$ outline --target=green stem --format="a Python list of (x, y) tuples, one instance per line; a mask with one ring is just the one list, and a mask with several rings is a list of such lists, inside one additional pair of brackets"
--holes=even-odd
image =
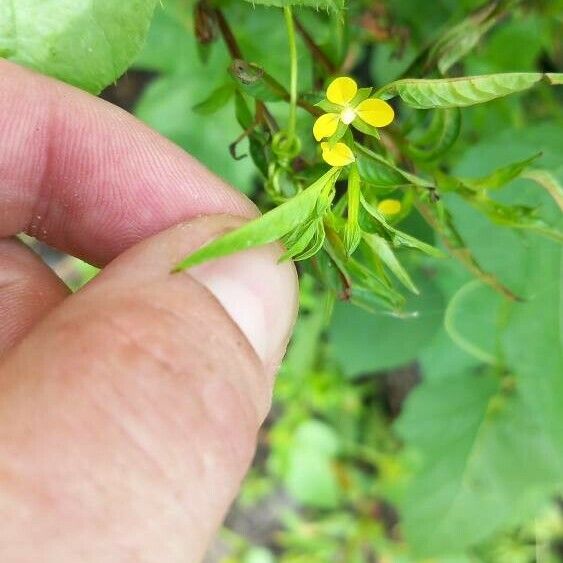
[(290, 85), (290, 108), (288, 130), (288, 135), (291, 140), (294, 137), (296, 128), (296, 115), (298, 84), (298, 70), (297, 51), (295, 27), (292, 11), (290, 6), (284, 6), (284, 13), (287, 29), (289, 45), (290, 62), (291, 66)]

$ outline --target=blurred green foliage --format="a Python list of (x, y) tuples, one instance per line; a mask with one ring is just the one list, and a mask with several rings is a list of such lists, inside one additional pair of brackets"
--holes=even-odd
[[(334, 293), (321, 286), (310, 264), (302, 268), (301, 312), (293, 341), (277, 382), (273, 412), (261, 435), (259, 455), (241, 493), (231, 523), (221, 535), (225, 561), (245, 563), (350, 562), (520, 563), (561, 561), (563, 550), (562, 486), (563, 482), (563, 371), (561, 245), (553, 239), (561, 229), (560, 186), (563, 182), (561, 93), (542, 84), (533, 90), (441, 116), (460, 138), (442, 138), (439, 152), (429, 155), (424, 131), (433, 126), (422, 111), (401, 107), (404, 133), (419, 151), (399, 146), (416, 161), (416, 173), (438, 184), (441, 202), (464, 243), (457, 248), (442, 244), (417, 210), (399, 217), (395, 227), (426, 243), (442, 245), (445, 253), (469, 255), (483, 269), (477, 279), (452, 257), (440, 259), (407, 250), (399, 254), (421, 293), (409, 296), (400, 315), (380, 308), (369, 312), (342, 300), (334, 304)], [(308, 33), (298, 35), (299, 91), (318, 96), (326, 61), (366, 85), (379, 87), (400, 77), (457, 76), (503, 72), (558, 72), (563, 64), (563, 1), (553, 0), (441, 0), (437, 2), (367, 0), (217, 1), (212, 4), (222, 12), (247, 60), (256, 63), (287, 88), (290, 71), (282, 10), (267, 6), (296, 5), (294, 13)], [(264, 205), (259, 156), (264, 154), (260, 136), (240, 138), (245, 102), (226, 71), (233, 54), (191, 0), (166, 0), (156, 10), (146, 44), (132, 68), (153, 78), (136, 103), (135, 114)], [(403, 193), (405, 177), (393, 169), (376, 167), (364, 171), (385, 196)], [(236, 514), (250, 514), (259, 520), (265, 506), (276, 514), (273, 528), (258, 538), (236, 523)], [(502, 190), (495, 189), (495, 170), (540, 154), (531, 170), (541, 170), (539, 183), (521, 166)], [(301, 111), (297, 124), (304, 159), (314, 159), (317, 150), (310, 131), (314, 118)], [(484, 271), (519, 297), (515, 301), (489, 287)], [(267, 103), (273, 118), (283, 122), (287, 117), (286, 102)], [(228, 147), (237, 140), (236, 155), (252, 155), (235, 160)], [(514, 169), (499, 171), (502, 182), (511, 177)], [(486, 178), (484, 193), (475, 178)]]
[[(373, 314), (341, 301), (330, 315), (331, 303), (307, 274), (302, 280), (302, 312), (290, 352), (278, 379), (272, 423), (262, 433), (268, 461), (257, 461), (239, 500), (240, 511), (251, 511), (283, 489), (294, 500), (280, 506), (276, 531), (253, 546), (243, 540), (244, 530), (223, 536), (232, 551), (227, 561), (383, 561), (502, 562), (559, 560), (563, 522), (556, 498), (562, 483), (563, 396), (560, 319), (560, 245), (531, 233), (503, 228), (454, 193), (442, 195), (464, 240), (480, 264), (524, 299), (513, 303), (473, 278), (458, 262), (411, 255), (407, 261), (421, 294), (409, 297), (404, 315), (397, 317), (380, 311)], [(189, 110), (223, 82), (229, 55), (222, 44), (214, 45), (206, 65), (199, 61), (193, 36), (191, 14), (179, 2), (177, 11), (169, 6), (158, 12), (138, 67), (160, 73), (138, 104), (138, 115), (208, 163), (219, 174), (248, 189), (254, 172), (247, 159), (235, 162), (228, 157), (227, 144), (239, 135), (227, 102), (211, 119)], [(563, 140), (558, 93), (542, 88), (463, 111), (461, 136), (453, 149), (439, 160), (440, 170), (463, 177), (483, 177), (500, 167), (543, 152), (535, 165), (563, 181), (560, 153)], [(354, 54), (349, 68), (378, 86), (399, 77), (433, 41), (484, 3), (476, 1), (404, 2), (352, 2), (349, 8), (346, 45)], [(554, 2), (515, 2), (510, 14), (503, 14), (455, 66), (456, 75), (524, 71), (555, 71), (562, 61), (560, 12)], [(222, 7), (248, 60), (258, 63), (284, 85), (288, 82), (286, 43), (279, 11), (257, 7), (250, 11), (226, 1)], [(493, 196), (498, 203), (534, 206), (548, 225), (560, 224), (560, 212), (547, 191), (520, 177)], [(331, 23), (325, 12), (297, 11), (319, 47), (330, 53)], [(435, 237), (416, 213), (397, 226), (431, 244)], [(299, 39), (301, 90), (311, 89), (313, 73), (305, 44)], [(314, 152), (309, 135), (302, 134), (305, 154)], [(275, 115), (284, 115), (278, 104), (270, 104)], [(311, 126), (311, 119), (303, 115), (302, 130)], [(409, 391), (418, 376), (423, 382)], [(200, 120), (207, 134), (199, 135)]]

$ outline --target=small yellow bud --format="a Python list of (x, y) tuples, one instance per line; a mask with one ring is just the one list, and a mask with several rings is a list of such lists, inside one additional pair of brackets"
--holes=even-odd
[(384, 215), (389, 216), (398, 214), (401, 210), (401, 201), (394, 199), (385, 199), (378, 203), (377, 209), (380, 213)]

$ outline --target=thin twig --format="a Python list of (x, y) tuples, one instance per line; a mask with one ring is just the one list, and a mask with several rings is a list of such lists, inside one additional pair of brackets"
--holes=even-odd
[(305, 28), (298, 18), (294, 18), (295, 26), (302, 38), (305, 44), (311, 53), (313, 59), (319, 63), (329, 75), (336, 73), (338, 69), (320, 47), (315, 42), (313, 38)]
[(232, 31), (221, 10), (217, 8), (214, 11), (221, 34), (230, 54), (231, 58), (236, 59), (244, 59), (242, 52)]
[[(215, 14), (221, 35), (233, 60), (238, 59), (245, 60), (241, 49), (224, 15), (220, 9), (216, 7)], [(261, 114), (264, 118), (264, 123), (274, 132), (278, 130), (279, 128), (275, 119), (262, 101), (257, 100), (257, 114)]]
[(507, 298), (512, 301), (521, 301), (523, 300), (496, 278), (496, 276), (482, 269), (476, 259), (468, 248), (458, 246), (451, 241), (447, 234), (443, 232), (439, 223), (428, 206), (421, 202), (419, 202), (416, 207), (426, 221), (440, 236), (446, 247), (466, 268), (470, 272), (483, 282)]

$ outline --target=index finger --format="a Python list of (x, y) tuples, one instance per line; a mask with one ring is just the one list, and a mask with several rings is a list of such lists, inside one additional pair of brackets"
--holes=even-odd
[(225, 213), (250, 217), (256, 214), (255, 206), (245, 197), (222, 181), (178, 147), (165, 139), (122, 110), (72, 87), (0, 60), (0, 238), (24, 231), (61, 250), (102, 266), (134, 243), (174, 224), (201, 215)]

